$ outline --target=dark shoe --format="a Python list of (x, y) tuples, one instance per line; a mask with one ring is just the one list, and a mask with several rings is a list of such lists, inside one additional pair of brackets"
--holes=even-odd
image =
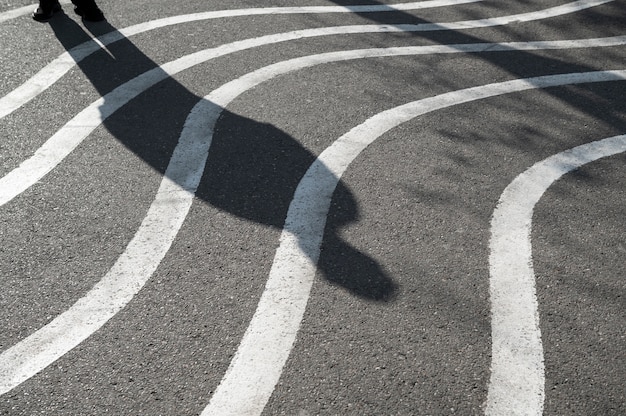
[(103, 12), (99, 9), (94, 0), (72, 0), (72, 2), (75, 6), (74, 10), (76, 14), (80, 16), (85, 20), (95, 22), (103, 21), (105, 18)]
[(41, 22), (47, 22), (52, 18), (54, 14), (60, 12), (62, 9), (60, 3), (56, 0), (41, 0), (38, 8), (33, 12), (32, 17), (35, 20)]

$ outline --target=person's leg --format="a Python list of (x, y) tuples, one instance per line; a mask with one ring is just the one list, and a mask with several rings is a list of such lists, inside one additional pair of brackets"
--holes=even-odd
[(38, 8), (33, 12), (32, 16), (34, 20), (42, 22), (47, 22), (52, 18), (54, 14), (62, 10), (61, 6), (57, 0), (40, 0)]
[(95, 2), (95, 0), (71, 0), (75, 7), (74, 11), (80, 16), (84, 19), (88, 21), (93, 21), (95, 22), (104, 20), (104, 15)]

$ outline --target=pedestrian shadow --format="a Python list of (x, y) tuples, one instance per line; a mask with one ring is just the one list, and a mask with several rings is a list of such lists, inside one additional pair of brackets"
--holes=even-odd
[[(201, 200), (223, 211), (241, 218), (281, 230), (296, 188), (303, 175), (317, 158), (290, 135), (270, 124), (260, 122), (224, 109), (217, 122), (204, 173), (195, 195)], [(110, 134), (157, 171), (164, 175), (173, 151), (177, 144), (184, 122), (190, 111), (202, 99), (173, 78), (168, 78), (142, 94), (158, 94), (149, 107), (140, 107), (132, 101), (117, 113), (102, 122)], [(339, 179), (334, 195), (342, 200), (340, 221), (327, 222), (322, 250), (342, 253), (335, 258), (339, 265), (320, 260), (317, 268), (328, 282), (337, 285), (362, 298), (374, 301), (389, 301), (393, 299), (398, 287), (375, 260), (346, 243), (339, 235), (340, 230), (359, 219), (359, 208), (350, 190)], [(118, 86), (140, 74), (159, 66), (141, 51), (126, 37), (87, 58), (78, 61), (77, 65), (102, 97)], [(85, 28), (61, 11), (49, 23), (55, 35), (67, 51), (92, 38), (85, 29), (96, 37), (117, 30), (107, 21), (95, 23), (83, 22)], [(146, 131), (146, 124), (155, 123)]]

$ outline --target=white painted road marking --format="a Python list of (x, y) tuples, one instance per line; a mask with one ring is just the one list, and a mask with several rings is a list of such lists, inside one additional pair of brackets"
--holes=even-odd
[[(136, 281), (127, 280), (121, 283), (127, 291), (122, 293), (118, 300), (112, 295), (112, 291), (118, 291), (119, 280), (123, 280), (131, 276), (129, 275), (124, 275), (126, 268), (133, 268), (133, 272), (137, 269), (137, 264), (125, 263), (125, 260), (132, 258), (132, 253), (138, 254), (148, 248), (150, 252), (143, 257), (143, 264), (148, 266), (142, 273), (143, 278), (147, 279), (151, 274), (150, 265), (154, 265), (155, 268), (168, 250), (169, 245), (175, 236), (185, 216), (191, 202), (195, 188), (199, 179), (205, 159), (206, 153), (203, 149), (207, 150), (210, 145), (210, 138), (195, 136), (193, 134), (187, 138), (190, 138), (192, 143), (186, 143), (182, 136), (168, 169), (168, 172), (162, 182), (161, 187), (151, 208), (150, 213), (146, 218), (140, 229), (135, 236), (124, 254), (116, 263), (116, 267), (119, 266), (119, 273), (113, 269), (107, 275), (109, 279), (105, 278), (90, 291), (95, 295), (91, 300), (98, 300), (92, 304), (87, 302), (80, 304), (85, 298), (73, 305), (77, 308), (73, 312), (80, 313), (73, 317), (68, 315), (68, 319), (74, 319), (74, 324), (79, 325), (78, 332), (88, 327), (85, 333), (76, 335), (76, 338), (87, 337), (93, 332), (92, 328), (99, 327), (97, 322), (84, 322), (95, 316), (99, 319), (104, 319), (97, 316), (100, 312), (104, 315), (110, 315), (111, 317), (116, 314), (115, 307), (121, 308), (141, 289), (142, 284), (140, 280)], [(285, 238), (281, 240), (281, 247), (284, 242), (287, 251), (296, 251), (296, 256), (300, 257), (305, 256), (305, 262), (300, 265), (305, 271), (312, 267), (314, 275), (317, 258), (316, 250), (319, 250), (319, 245), (316, 246), (317, 236), (314, 234), (319, 227), (318, 223), (309, 228), (310, 223), (305, 219), (301, 222), (297, 219), (299, 214), (294, 214), (295, 222), (287, 221), (284, 232)], [(325, 165), (321, 157), (316, 169), (314, 165), (310, 171), (317, 169), (317, 173), (310, 173), (314, 177), (318, 177), (315, 175), (323, 175), (328, 179), (324, 182), (316, 183), (315, 185), (326, 184), (316, 190), (323, 192), (331, 185), (329, 200), (335, 185), (330, 182), (337, 182), (341, 174), (347, 167), (352, 160), (348, 156), (345, 160), (341, 159), (335, 168), (330, 168), (335, 157), (340, 154), (350, 155), (355, 152), (360, 152), (359, 147), (365, 147), (370, 143), (351, 142), (347, 141), (342, 144), (349, 147), (354, 146), (353, 149), (335, 150), (335, 155), (330, 157), (328, 166)], [(540, 88), (547, 86), (558, 85), (565, 85), (569, 83), (588, 82), (597, 82), (623, 79), (624, 75), (623, 71), (614, 71), (610, 72), (601, 72), (582, 74), (574, 74), (579, 75), (590, 76), (590, 74), (602, 74), (603, 79), (585, 80), (581, 80), (579, 76), (574, 76), (566, 82), (563, 79), (560, 84), (545, 84), (540, 82), (536, 85), (519, 89)], [(158, 238), (152, 228), (158, 227), (161, 234), (161, 230), (163, 217), (172, 221), (164, 227), (169, 227), (171, 232), (163, 238), (163, 241), (159, 241), (152, 247), (147, 247), (155, 243), (151, 239)], [(477, 90), (465, 98), (455, 103), (442, 105), (441, 108), (463, 102), (467, 102), (486, 97), (507, 93), (497, 91), (490, 95), (482, 96)], [(259, 322), (263, 323), (264, 313), (262, 309), (262, 305), (264, 301), (273, 306), (276, 299), (270, 299), (273, 294), (266, 291), (263, 296), (255, 317), (256, 319), (257, 314), (261, 317)], [(197, 107), (195, 111), (199, 111), (204, 105), (204, 110), (208, 112), (202, 117), (219, 114), (221, 108), (209, 102), (203, 102), (201, 106)], [(51, 325), (48, 329), (52, 335), (46, 335), (44, 330), (41, 331), (43, 338), (36, 339), (33, 336), (33, 342), (48, 342), (48, 336), (55, 337), (63, 337), (67, 334), (58, 335), (62, 333), (56, 332), (59, 328)], [(246, 81), (250, 88), (265, 80), (262, 74), (257, 74), (254, 76), (248, 77)], [(289, 68), (281, 63), (270, 67), (278, 72), (269, 77), (273, 77), (281, 74), (283, 70), (292, 71), (300, 67)], [(40, 358), (44, 361), (59, 353), (60, 352), (55, 350), (55, 346), (51, 346), (51, 348), (43, 352)], [(194, 164), (195, 170), (191, 172), (187, 171), (186, 163), (188, 163), (186, 157), (194, 155), (199, 157)], [(449, 50), (444, 52), (443, 50), (435, 53), (439, 53), (472, 52), (471, 48), (476, 47), (472, 45), (466, 50), (455, 49), (455, 45), (446, 46)], [(302, 310), (303, 312), (308, 298), (308, 290), (299, 292), (299, 296), (296, 303), (303, 301)], [(231, 100), (238, 95), (224, 89), (222, 99), (227, 104)], [(319, 60), (319, 55), (301, 67), (325, 63)], [(200, 127), (189, 121), (185, 128), (186, 132), (183, 136), (187, 135), (191, 129)], [(33, 369), (26, 363), (22, 368), (24, 374), (35, 371), (33, 374), (40, 370)], [(251, 333), (250, 337), (258, 336), (253, 333), (254, 325), (259, 325), (259, 323), (254, 321), (246, 334)], [(305, 208), (309, 206), (305, 200), (297, 203), (297, 194), (294, 206), (300, 205)], [(399, 53), (401, 49), (409, 49), (411, 48), (396, 48), (392, 54), (407, 54), (407, 50), (405, 50)], [(494, 49), (503, 48), (499, 50), (513, 50), (510, 46), (502, 45), (497, 45)], [(313, 190), (311, 194), (306, 189), (310, 186), (301, 184), (305, 190), (304, 195), (316, 195)], [(566, 77), (563, 75), (537, 78), (531, 80), (545, 80), (549, 78), (562, 77)], [(286, 289), (279, 285), (273, 295), (280, 294), (279, 292)], [(294, 339), (299, 327), (299, 321), (292, 332)], [(349, 58), (342, 58), (339, 60), (352, 59), (356, 59), (369, 56), (357, 56)], [(475, 89), (468, 89), (454, 92), (449, 94), (468, 92)], [(292, 345), (287, 341), (289, 345), (285, 360), (288, 356)], [(268, 281), (268, 290), (273, 289), (272, 282)], [(541, 44), (552, 44), (552, 48), (557, 43), (543, 42)], [(220, 94), (215, 94), (216, 101), (219, 101)], [(277, 271), (278, 276), (286, 272), (283, 271)], [(270, 366), (276, 367), (275, 362), (270, 362)], [(484, 86), (474, 88), (477, 89), (485, 88), (491, 86)], [(293, 310), (298, 310), (299, 305), (295, 305)], [(371, 56), (392, 56), (390, 55), (378, 55), (374, 54)], [(278, 370), (278, 377), (282, 368), (282, 364)], [(436, 107), (430, 111), (437, 110), (435, 103), (430, 103)], [(181, 157), (181, 152), (189, 152), (189, 154), (184, 154)], [(172, 195), (179, 195), (179, 197), (169, 198)], [(539, 50), (538, 43), (533, 47)], [(0, 371), (0, 377), (4, 376), (3, 371)], [(128, 259), (124, 259), (124, 255), (128, 255)], [(181, 169), (176, 174), (178, 166)], [(613, 38), (610, 42), (614, 42), (616, 38)], [(165, 78), (169, 73), (165, 71)], [(102, 307), (107, 310), (101, 312)], [(434, 98), (442, 97), (447, 94), (442, 95)], [(301, 259), (293, 258), (292, 261)], [(288, 61), (291, 65), (294, 61)], [(325, 222), (325, 216), (321, 219)], [(280, 257), (278, 251), (276, 257)], [(105, 322), (110, 318), (104, 318)], [(273, 384), (269, 395), (273, 390)], [(256, 397), (262, 396), (263, 392)], [(456, 45), (456, 46), (466, 46), (468, 45)], [(501, 84), (490, 84), (493, 86)], [(505, 89), (511, 87), (509, 84)], [(24, 357), (19, 358), (13, 357), (17, 360)], [(579, 47), (589, 47), (587, 46), (576, 46)], [(321, 234), (318, 239), (321, 241)], [(288, 264), (293, 266), (293, 262)], [(278, 281), (278, 283), (286, 283), (284, 282)], [(207, 411), (211, 411), (208, 406)], [(479, 50), (473, 50), (475, 53)], [(157, 76), (163, 76), (162, 73)], [(398, 121), (399, 124), (404, 121)], [(323, 223), (321, 228), (323, 232)], [(230, 85), (232, 88), (235, 84)], [(326, 54), (329, 56), (334, 54)], [(383, 130), (380, 134), (384, 134)], [(61, 351), (61, 355), (65, 353)], [(303, 236), (302, 239), (298, 236)], [(57, 359), (52, 357), (52, 360)]]
[[(533, 89), (592, 82), (626, 81), (626, 70), (554, 75), (496, 83), (451, 92), (409, 103), (380, 113), (351, 130), (325, 150), (307, 172), (298, 187), (291, 204), (266, 287), (250, 325), (226, 374), (202, 415), (225, 415), (252, 416), (261, 414), (277, 383), (290, 353), (304, 313), (313, 281), (327, 214), (335, 186), (351, 162), (370, 144), (383, 134), (403, 123), (423, 114), (460, 104), (505, 94)], [(536, 398), (520, 395), (516, 404), (521, 409), (532, 408)], [(509, 343), (516, 344), (525, 333), (507, 333)], [(515, 413), (511, 407), (491, 414), (504, 416)], [(497, 378), (495, 388), (500, 390), (502, 378)], [(285, 63), (273, 65), (278, 71)]]
[[(0, 354), (0, 395), (7, 392), (40, 371), (86, 339), (120, 311), (139, 291), (154, 272), (169, 249), (184, 220), (193, 201), (194, 194), (203, 172), (211, 140), (204, 130), (198, 131), (192, 126), (185, 126), (183, 134), (173, 154), (161, 184), (145, 218), (130, 243), (111, 269), (89, 292), (65, 312), (58, 316), (51, 322), (22, 341)], [(215, 114), (219, 114), (222, 109), (216, 109)], [(212, 123), (208, 118), (205, 122)]]
[[(81, 61), (101, 48), (134, 35), (169, 26), (198, 21), (231, 17), (274, 14), (301, 14), (385, 12), (403, 10), (413, 10), (448, 6), (481, 1), (479, 0), (431, 0), (433, 1), (416, 2), (395, 6), (385, 5), (353, 6), (282, 7), (242, 9), (204, 12), (192, 14), (169, 17), (142, 23), (108, 33), (76, 46), (62, 54), (19, 87), (0, 99), (0, 119), (10, 114), (44, 91), (57, 81), (77, 63)], [(361, 33), (373, 31), (385, 31), (381, 29), (375, 30), (375, 25), (360, 26), (360, 32), (352, 32), (357, 26), (350, 29), (344, 27), (316, 29), (289, 32), (282, 35), (271, 35), (223, 45), (224, 53), (220, 56), (253, 47), (307, 37), (321, 36), (344, 33), (344, 29), (350, 31), (345, 33)], [(33, 12), (29, 7), (27, 13)], [(27, 10), (22, 7), (21, 11)]]
[[(73, 118), (39, 148), (32, 157), (26, 160), (16, 168), (0, 179), (0, 206), (4, 205), (39, 181), (60, 163), (68, 155), (99, 125), (111, 115), (131, 100), (152, 86), (170, 76), (194, 66), (243, 48), (247, 48), (254, 44), (259, 45), (262, 38), (265, 43), (268, 37), (264, 37), (239, 42), (205, 50), (183, 57), (146, 72), (127, 82), (93, 103)], [(494, 52), (500, 51), (562, 49), (615, 46), (626, 44), (626, 35), (618, 37), (564, 41), (517, 42), (499, 44), (485, 43), (458, 45), (439, 45), (341, 52), (317, 55), (322, 61), (327, 56), (338, 56), (340, 60), (358, 59), (362, 57), (427, 54)], [(279, 38), (293, 34), (288, 33), (275, 36)]]
[[(161, 19), (153, 22), (158, 22), (176, 20), (180, 22), (189, 22), (199, 20), (243, 16), (277, 14), (312, 14), (335, 13), (365, 13), (372, 12), (405, 11), (464, 4), (477, 2), (483, 0), (426, 0), (424, 1), (394, 4), (390, 4), (343, 6), (307, 6), (285, 7), (247, 8), (242, 9), (211, 11), (179, 16), (172, 18)], [(37, 7), (37, 3), (1, 13), (0, 14), (0, 23), (29, 14)], [(69, 4), (72, 0), (61, 0), (60, 4)]]
[[(5, 393), (42, 370), (88, 337), (123, 308), (142, 287), (163, 258), (180, 227), (193, 197), (199, 178), (190, 173), (184, 189), (174, 201), (168, 201), (166, 189), (176, 188), (175, 177), (170, 177), (170, 166), (161, 187), (164, 193), (159, 192), (139, 230), (114, 267), (96, 286), (68, 310), (56, 318), (52, 322), (12, 347), (0, 354), (0, 395)], [(186, 144), (192, 142), (208, 150), (215, 120), (221, 109), (240, 94), (269, 79), (296, 70), (324, 63), (374, 57), (409, 55), (432, 53), (460, 53), (472, 51), (519, 48), (550, 48), (580, 45), (579, 41), (561, 41), (557, 42), (541, 42), (541, 47), (529, 43), (456, 45), (343, 51), (303, 57), (271, 65), (246, 75), (219, 88), (196, 106), (186, 123), (184, 133), (200, 130), (205, 132), (204, 141), (190, 140), (182, 137), (174, 153), (187, 154)], [(567, 83), (603, 81), (621, 79), (622, 73), (618, 71), (587, 74), (581, 76), (574, 74), (557, 76), (560, 84)], [(483, 93), (491, 90), (486, 86), (463, 90), (466, 102), (480, 98)], [(100, 121), (93, 105), (86, 109), (94, 113), (83, 121), (88, 124), (79, 128), (95, 128)], [(127, 98), (128, 92), (121, 87), (111, 92), (111, 101), (116, 102)], [(134, 95), (138, 89), (135, 83), (141, 76), (126, 84)], [(504, 89), (508, 85), (526, 85), (521, 80), (496, 85)], [(423, 104), (442, 97), (445, 101), (455, 96), (444, 95), (418, 102)], [(139, 257), (143, 261), (129, 261), (140, 252), (149, 253)], [(284, 360), (273, 373), (268, 371), (268, 375), (280, 373)], [(304, 310), (305, 300), (300, 304), (293, 303), (295, 307)], [(189, 164), (189, 169), (196, 173), (200, 167)], [(278, 352), (286, 359), (290, 349)], [(107, 113), (111, 114), (113, 106), (107, 102)], [(292, 328), (294, 337), (300, 322), (299, 318), (296, 326)], [(275, 384), (270, 384), (271, 389), (265, 394), (268, 398)], [(164, 76), (169, 71), (162, 71), (155, 76)], [(186, 62), (184, 57), (172, 63)], [(600, 38), (599, 43), (603, 45), (608, 41)], [(202, 155), (205, 150), (193, 150)], [(581, 42), (587, 47), (590, 41)], [(268, 295), (264, 295), (261, 304), (265, 301)], [(618, 42), (624, 43), (626, 39), (622, 38)], [(158, 68), (147, 73), (154, 74)], [(540, 82), (540, 77), (531, 82)], [(161, 209), (167, 209), (165, 216)], [(458, 96), (461, 92), (451, 93)], [(616, 39), (608, 40), (612, 44)]]
[[(102, 47), (139, 33), (172, 25), (201, 20), (245, 15), (267, 13), (267, 9), (245, 9), (219, 12), (209, 12), (165, 18), (140, 24), (118, 31), (114, 31), (90, 41), (85, 42), (62, 54), (23, 84), (0, 99), (0, 119), (10, 114), (44, 91), (72, 68), (76, 62), (79, 62)], [(581, 0), (575, 2), (543, 10), (495, 18), (447, 23), (428, 23), (412, 25), (360, 25), (315, 29), (307, 29), (239, 41), (223, 45), (216, 49), (216, 57), (263, 45), (310, 37), (345, 34), (399, 32), (419, 32), (449, 30), (459, 30), (489, 27), (549, 18), (571, 13), (613, 1), (614, 0)], [(313, 13), (310, 8), (280, 8), (274, 12), (291, 13)], [(438, 7), (456, 4), (453, 0), (446, 2), (442, 1), (433, 3), (423, 2), (431, 7)], [(417, 9), (421, 3), (411, 3), (402, 10)], [(332, 7), (333, 12), (346, 11), (344, 7)], [(390, 11), (389, 6), (385, 6), (381, 11)]]
[(492, 416), (509, 415), (542, 415), (544, 396), (544, 365), (532, 257), (531, 227), (534, 208), (544, 193), (554, 182), (567, 173), (595, 160), (626, 151), (626, 134), (586, 144), (558, 154), (537, 163), (516, 178), (503, 192), (493, 215), (491, 226), (490, 255), (490, 290), (492, 325), (492, 357), (490, 386), (485, 414)]

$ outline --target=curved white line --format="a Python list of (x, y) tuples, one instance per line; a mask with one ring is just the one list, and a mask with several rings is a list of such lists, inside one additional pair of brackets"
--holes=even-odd
[[(177, 17), (160, 19), (154, 22), (159, 22), (174, 19), (185, 21), (191, 21), (231, 17), (274, 14), (312, 14), (335, 13), (364, 13), (371, 12), (404, 11), (439, 7), (477, 2), (483, 0), (428, 0), (426, 1), (381, 5), (328, 6), (273, 7), (226, 10), (204, 12), (178, 16)], [(35, 4), (23, 7), (5, 12), (0, 13), (0, 23), (18, 17), (31, 13), (38, 6)], [(66, 4), (70, 3), (70, 0), (63, 0), (59, 3)]]
[[(0, 396), (39, 372), (83, 341), (121, 310), (144, 285), (165, 255), (184, 219), (196, 188), (205, 162), (203, 158), (193, 159), (194, 163), (185, 161), (185, 157), (206, 155), (212, 139), (214, 123), (222, 108), (239, 95), (260, 83), (282, 74), (319, 64), (361, 58), (432, 53), (455, 53), (498, 48), (509, 51), (511, 47), (532, 48), (532, 44), (482, 44), (377, 49), (335, 52), (298, 58), (265, 67), (246, 75), (219, 88), (196, 105), (185, 124), (184, 129), (158, 193), (144, 221), (126, 250), (106, 276), (90, 291), (65, 312), (56, 317), (53, 321), (12, 347), (0, 354)], [(110, 94), (118, 94), (112, 102), (118, 101), (131, 93), (136, 94), (138, 86), (133, 79), (130, 83), (130, 92), (118, 88)], [(592, 82), (592, 75), (557, 75), (559, 80), (567, 79), (572, 82)], [(595, 79), (607, 80), (622, 79), (623, 72), (602, 72)], [(98, 116), (94, 114), (91, 119), (84, 119), (93, 125), (75, 126), (77, 130), (95, 128), (98, 124)], [(480, 88), (462, 90), (480, 97)], [(549, 46), (577, 45), (576, 40), (571, 43), (562, 41)], [(110, 107), (104, 114), (110, 113), (114, 107), (108, 101), (103, 104)], [(541, 83), (542, 77), (527, 81)], [(551, 77), (547, 77), (546, 85), (550, 85)], [(510, 81), (517, 86), (522, 81)]]
[[(482, 0), (432, 0), (421, 2), (416, 2), (398, 5), (344, 6), (328, 6), (253, 8), (204, 12), (170, 17), (142, 23), (119, 30), (111, 32), (76, 46), (62, 54), (19, 87), (0, 99), (0, 119), (10, 114), (48, 88), (70, 70), (74, 65), (105, 46), (131, 36), (156, 29), (174, 25), (198, 21), (231, 17), (273, 14), (300, 14), (372, 12), (380, 12), (423, 9), (448, 6), (480, 1)], [(299, 31), (293, 32), (295, 37), (288, 36), (283, 39), (275, 35), (260, 38), (268, 38), (268, 43), (281, 42), (298, 38), (329, 35), (337, 32), (324, 33), (324, 29), (318, 32), (305, 33), (298, 35)], [(235, 48), (228, 53), (266, 44), (262, 40), (260, 44), (253, 43), (240, 49)]]
[[(4, 394), (34, 375), (62, 356), (96, 331), (125, 306), (139, 291), (154, 272), (169, 249), (181, 226), (193, 201), (194, 194), (203, 172), (211, 140), (204, 130), (199, 131), (192, 126), (185, 126), (182, 136), (174, 152), (154, 200), (137, 232), (125, 250), (108, 273), (87, 294), (54, 320), (19, 343), (0, 354), (0, 395)], [(216, 115), (222, 110), (216, 109)]]
[[(133, 98), (167, 77), (207, 61), (241, 49), (268, 42), (268, 37), (264, 37), (239, 42), (205, 50), (183, 57), (147, 72), (122, 85), (93, 103), (73, 118), (39, 148), (31, 157), (0, 179), (0, 206), (4, 205), (33, 185), (45, 176), (80, 144), (96, 127)], [(533, 50), (615, 46), (626, 44), (626, 36), (568, 41), (515, 42), (499, 44), (485, 43), (454, 45), (443, 45), (408, 47), (330, 53), (318, 55), (322, 60), (333, 56), (352, 56), (340, 60), (379, 56), (447, 53), (519, 50)], [(294, 33), (271, 35), (275, 39), (284, 39)]]
[[(239, 15), (245, 11), (249, 14), (267, 12), (267, 9), (243, 9), (242, 11), (234, 10), (222, 12), (210, 12), (172, 17), (140, 24), (118, 31), (114, 31), (75, 47), (61, 55), (19, 87), (0, 99), (0, 119), (10, 114), (44, 91), (71, 69), (75, 62), (79, 62), (102, 47), (130, 36), (166, 26), (200, 20)], [(234, 42), (220, 47), (223, 51), (219, 56), (263, 45), (310, 37), (375, 32), (416, 32), (471, 29), (497, 26), (517, 22), (525, 22), (559, 16), (603, 4), (614, 0), (580, 0), (575, 2), (539, 11), (494, 18), (448, 23), (430, 23), (411, 25), (360, 25), (300, 30)], [(288, 8), (282, 12), (295, 12), (299, 13), (312, 12), (311, 8)], [(438, 2), (436, 6), (449, 5), (445, 2)], [(389, 11), (386, 5), (382, 11)]]
[[(296, 337), (306, 306), (314, 277), (327, 214), (336, 184), (351, 162), (370, 144), (387, 131), (420, 115), (459, 104), (519, 91), (582, 83), (626, 80), (626, 70), (555, 75), (516, 80), (470, 88), (443, 94), (409, 103), (380, 113), (345, 134), (323, 152), (306, 173), (297, 189), (290, 207), (266, 287), (253, 318), (225, 375), (202, 415), (260, 415), (271, 395), (279, 379)], [(531, 404), (534, 397), (520, 397), (520, 405)], [(520, 334), (506, 334), (516, 339)], [(505, 411), (497, 415), (513, 414)], [(517, 376), (509, 374), (508, 380)], [(500, 377), (495, 383), (503, 381)]]
[(626, 134), (586, 144), (558, 154), (537, 163), (517, 177), (505, 189), (493, 214), (491, 225), (490, 256), (490, 291), (492, 324), (492, 350), (491, 377), (485, 414), (494, 416), (509, 415), (542, 415), (544, 396), (544, 367), (538, 308), (535, 290), (535, 277), (532, 264), (531, 225), (534, 208), (546, 190), (563, 175), (589, 162), (626, 151)]

